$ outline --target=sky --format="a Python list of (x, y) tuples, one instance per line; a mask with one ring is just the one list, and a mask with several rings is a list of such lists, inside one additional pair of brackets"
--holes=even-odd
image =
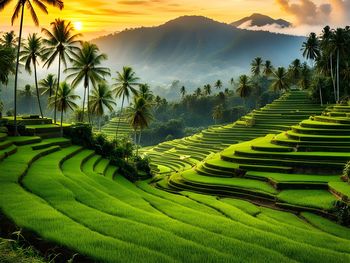
[[(254, 13), (261, 13), (276, 18), (282, 18), (293, 23), (293, 28), (283, 30), (272, 26), (265, 28), (267, 30), (300, 35), (305, 35), (309, 32), (319, 30), (326, 24), (333, 26), (344, 26), (350, 23), (350, 0), (210, 0), (206, 1), (201, 0), (91, 0), (66, 0), (63, 11), (49, 7), (49, 15), (44, 14), (36, 7), (40, 22), (40, 27), (35, 28), (27, 11), (25, 18), (25, 32), (31, 32), (40, 31), (41, 27), (48, 27), (50, 22), (59, 17), (72, 21), (76, 28), (84, 34), (85, 38), (89, 39), (130, 28), (145, 26), (157, 26), (177, 17), (185, 15), (203, 15), (218, 21), (229, 23)], [(0, 14), (0, 31), (17, 30), (18, 20), (12, 28), (10, 21), (14, 6), (18, 0), (13, 0)]]

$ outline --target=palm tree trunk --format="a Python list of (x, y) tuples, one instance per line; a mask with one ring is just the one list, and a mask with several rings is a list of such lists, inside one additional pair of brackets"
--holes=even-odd
[(63, 137), (63, 110), (62, 108), (61, 115), (61, 137)]
[(140, 129), (139, 140), (138, 145), (140, 146), (141, 145), (141, 141), (142, 129)]
[(134, 133), (134, 143), (137, 144), (137, 132), (135, 128)]
[(333, 68), (333, 55), (331, 52), (330, 59), (331, 75), (332, 82), (333, 86), (334, 94), (335, 102), (337, 102), (337, 96), (336, 87), (334, 75)]
[(323, 102), (322, 93), (321, 87), (319, 87), (319, 91), (320, 99), (321, 106), (323, 106)]
[(89, 81), (87, 84), (87, 107), (88, 121), (91, 126), (90, 108), (89, 93), (90, 92), (89, 89)]
[(56, 121), (57, 107), (57, 100), (58, 92), (60, 83), (60, 79), (61, 63), (61, 57), (59, 53), (59, 59), (58, 70), (58, 74), (57, 85), (55, 95), (55, 101), (54, 116), (54, 122), (56, 125)]
[(86, 92), (87, 87), (85, 85), (84, 90), (83, 100), (82, 113), (82, 117), (81, 122), (84, 122), (84, 116), (85, 110), (85, 106)]
[(116, 138), (118, 136), (118, 132), (121, 120), (121, 119), (123, 108), (124, 103), (125, 95), (123, 95), (122, 100), (122, 102), (120, 114), (117, 126), (116, 134)]
[(337, 103), (339, 103), (340, 99), (340, 88), (339, 77), (339, 73), (340, 53), (338, 48), (337, 55)]
[(38, 103), (39, 108), (41, 117), (43, 118), (43, 114), (40, 100), (39, 91), (37, 77), (36, 63), (34, 61), (33, 65), (34, 63), (34, 69), (35, 81), (36, 91)]
[(15, 76), (14, 91), (14, 125), (15, 129), (14, 134), (16, 136), (18, 135), (17, 118), (17, 90), (18, 82), (19, 64), (20, 54), (21, 42), (23, 26), (24, 12), (24, 4), (22, 3), (21, 19), (20, 22), (20, 29), (18, 42), (18, 46), (16, 64)]
[(101, 132), (101, 120), (102, 116), (99, 116), (98, 119), (99, 125), (98, 123), (99, 127), (99, 131)]

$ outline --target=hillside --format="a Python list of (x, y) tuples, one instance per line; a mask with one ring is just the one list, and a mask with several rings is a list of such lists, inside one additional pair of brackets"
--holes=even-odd
[(272, 60), (275, 65), (288, 65), (293, 58), (300, 57), (300, 46), (304, 39), (300, 37), (264, 32), (260, 32), (244, 30), (200, 16), (184, 16), (168, 22), (157, 27), (141, 28), (126, 30), (120, 33), (99, 38), (94, 41), (101, 49), (109, 55), (109, 63), (114, 69), (118, 69), (123, 65), (132, 65), (140, 76), (147, 82), (154, 82), (155, 78), (158, 82), (171, 81), (178, 78), (184, 81), (212, 81), (218, 78), (230, 78), (237, 73), (241, 73), (247, 69), (252, 59), (257, 56)]

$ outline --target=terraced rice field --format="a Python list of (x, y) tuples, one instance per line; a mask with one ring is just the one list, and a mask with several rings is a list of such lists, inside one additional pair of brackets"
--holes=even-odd
[(172, 190), (187, 190), (204, 193), (227, 196), (233, 196), (268, 203), (285, 208), (298, 211), (311, 211), (327, 216), (333, 207), (334, 201), (341, 199), (350, 201), (350, 184), (341, 180), (342, 171), (346, 162), (350, 160), (350, 106), (330, 106), (321, 116), (313, 116), (292, 126), (290, 130), (277, 134), (272, 134), (239, 144), (232, 145), (220, 153), (200, 163), (195, 168), (170, 176), (157, 186)]
[[(101, 128), (101, 132), (107, 136), (109, 138), (113, 139), (116, 137), (116, 133), (119, 120), (119, 116), (115, 118), (111, 119), (108, 123)], [(133, 133), (133, 131), (130, 126), (126, 118), (122, 117), (119, 125), (118, 136), (120, 138), (126, 137), (130, 137)]]
[[(298, 216), (294, 214), (255, 205), (242, 200), (214, 197), (183, 191), (175, 194), (155, 188), (146, 181), (133, 184), (117, 174), (115, 167), (92, 151), (70, 144), (69, 140), (58, 138), (42, 140), (38, 137), (24, 137), (20, 140), (1, 134), (1, 152), (3, 157), (0, 163), (0, 210), (20, 227), (31, 231), (41, 238), (67, 248), (84, 256), (84, 263), (88, 260), (102, 262), (318, 262), (350, 262), (350, 230), (317, 215), (305, 212)], [(277, 190), (266, 187), (265, 191), (273, 193)]]
[(325, 108), (311, 102), (306, 91), (292, 91), (285, 94), (280, 98), (258, 110), (255, 110), (235, 123), (224, 126), (214, 126), (207, 129), (198, 134), (185, 138), (162, 143), (154, 147), (148, 147), (140, 151), (151, 158), (153, 164), (156, 168), (157, 173), (165, 174), (170, 172), (186, 170), (197, 164), (211, 155), (221, 151), (231, 145), (273, 133), (279, 133), (288, 129), (291, 125), (295, 125), (312, 115), (320, 115)]

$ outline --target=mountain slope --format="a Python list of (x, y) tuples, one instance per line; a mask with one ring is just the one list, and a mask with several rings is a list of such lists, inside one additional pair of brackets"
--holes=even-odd
[(245, 24), (249, 23), (249, 26), (254, 26), (261, 27), (274, 24), (282, 28), (290, 27), (292, 24), (289, 22), (285, 20), (281, 19), (274, 19), (268, 16), (256, 13), (255, 13), (250, 16), (246, 17), (232, 23), (230, 24), (236, 27), (239, 27)]
[(191, 80), (201, 82), (221, 77), (225, 78), (246, 71), (252, 59), (257, 56), (272, 60), (276, 65), (287, 64), (293, 59), (300, 56), (300, 47), (304, 38), (265, 32), (257, 32), (239, 29), (227, 24), (217, 22), (208, 18), (195, 16), (185, 16), (168, 22), (157, 27), (141, 28), (126, 30), (118, 34), (111, 35), (94, 40), (104, 52), (108, 53), (111, 66), (119, 68), (123, 65), (132, 65), (141, 77), (147, 81), (155, 80), (160, 81), (177, 79), (184, 80)]

